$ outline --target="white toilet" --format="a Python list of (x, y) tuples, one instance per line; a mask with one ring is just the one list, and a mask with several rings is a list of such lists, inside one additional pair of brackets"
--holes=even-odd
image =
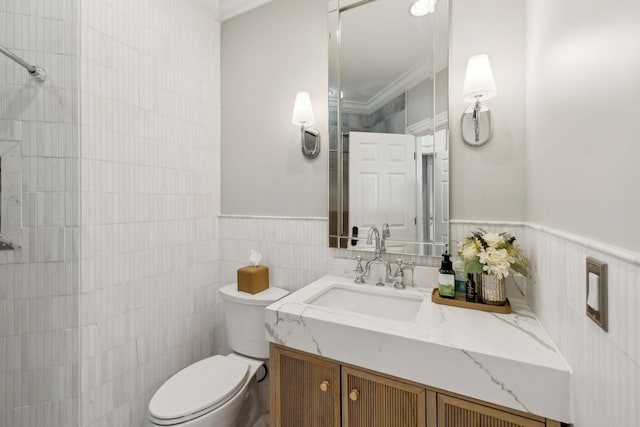
[(149, 426), (202, 427), (238, 427), (251, 426), (262, 415), (251, 407), (260, 402), (262, 398), (258, 392), (258, 382), (265, 378), (267, 372), (264, 362), (269, 356), (269, 348), (265, 336), (264, 326), (265, 322), (264, 307), (287, 295), (288, 291), (273, 287), (254, 295), (238, 291), (235, 282), (220, 289), (219, 293), (223, 300), (226, 328), (230, 348), (234, 351), (227, 356), (217, 355), (204, 359), (181, 370), (164, 383), (153, 396), (149, 404)]

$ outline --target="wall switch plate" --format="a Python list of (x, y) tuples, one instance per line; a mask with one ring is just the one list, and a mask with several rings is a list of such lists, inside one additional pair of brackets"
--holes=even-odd
[(586, 263), (586, 315), (590, 318), (605, 331), (608, 331), (608, 291), (607, 268), (607, 264), (587, 256)]

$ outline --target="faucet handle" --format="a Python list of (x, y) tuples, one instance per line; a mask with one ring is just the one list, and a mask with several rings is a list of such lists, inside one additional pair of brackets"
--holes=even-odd
[(415, 264), (415, 262), (411, 261), (401, 260), (397, 260), (401, 262), (404, 267), (413, 267)]
[(356, 274), (356, 276), (354, 280), (354, 283), (359, 284), (363, 284), (365, 283), (364, 278), (365, 271), (362, 265), (362, 257), (360, 256), (356, 256), (358, 257), (355, 257), (357, 264), (354, 270)]
[(397, 276), (399, 274), (403, 274), (406, 267), (412, 267), (415, 263), (411, 261), (406, 261), (402, 259), (398, 258), (396, 261), (397, 267), (396, 271), (393, 276)]
[(387, 239), (390, 238), (390, 227), (388, 223), (384, 223), (382, 226), (382, 237), (383, 239)]
[(397, 267), (396, 271), (393, 276), (394, 280), (394, 288), (399, 289), (403, 289), (407, 286), (404, 283), (404, 276), (403, 265), (405, 262), (401, 259), (396, 259)]

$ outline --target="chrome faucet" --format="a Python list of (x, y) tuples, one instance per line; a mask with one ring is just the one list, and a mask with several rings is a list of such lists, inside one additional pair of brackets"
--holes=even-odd
[(370, 246), (373, 242), (373, 238), (375, 234), (375, 256), (378, 257), (381, 253), (381, 242), (380, 235), (378, 227), (374, 225), (370, 227), (368, 231), (366, 243)]
[(382, 232), (380, 248), (381, 246), (381, 252), (384, 253), (386, 252), (386, 245), (385, 241), (390, 237), (390, 227), (388, 223), (384, 223), (382, 227)]
[[(371, 264), (378, 262), (384, 264), (386, 268), (386, 275), (385, 280), (389, 280), (391, 276), (391, 267), (388, 261), (384, 260), (381, 256), (382, 251), (380, 234), (379, 229), (375, 226), (371, 226), (368, 232), (367, 239), (367, 244), (372, 244), (375, 235), (375, 254), (373, 259), (368, 261), (365, 266), (364, 271), (364, 276), (368, 276), (370, 272)], [(378, 286), (384, 286), (384, 281), (379, 281), (375, 284)], [(383, 233), (384, 236), (384, 230)]]

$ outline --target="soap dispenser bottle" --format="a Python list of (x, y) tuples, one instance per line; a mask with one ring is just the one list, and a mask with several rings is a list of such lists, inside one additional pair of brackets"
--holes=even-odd
[(439, 272), (438, 279), (438, 289), (440, 297), (455, 299), (455, 274), (449, 254), (445, 252), (443, 255), (443, 258)]

